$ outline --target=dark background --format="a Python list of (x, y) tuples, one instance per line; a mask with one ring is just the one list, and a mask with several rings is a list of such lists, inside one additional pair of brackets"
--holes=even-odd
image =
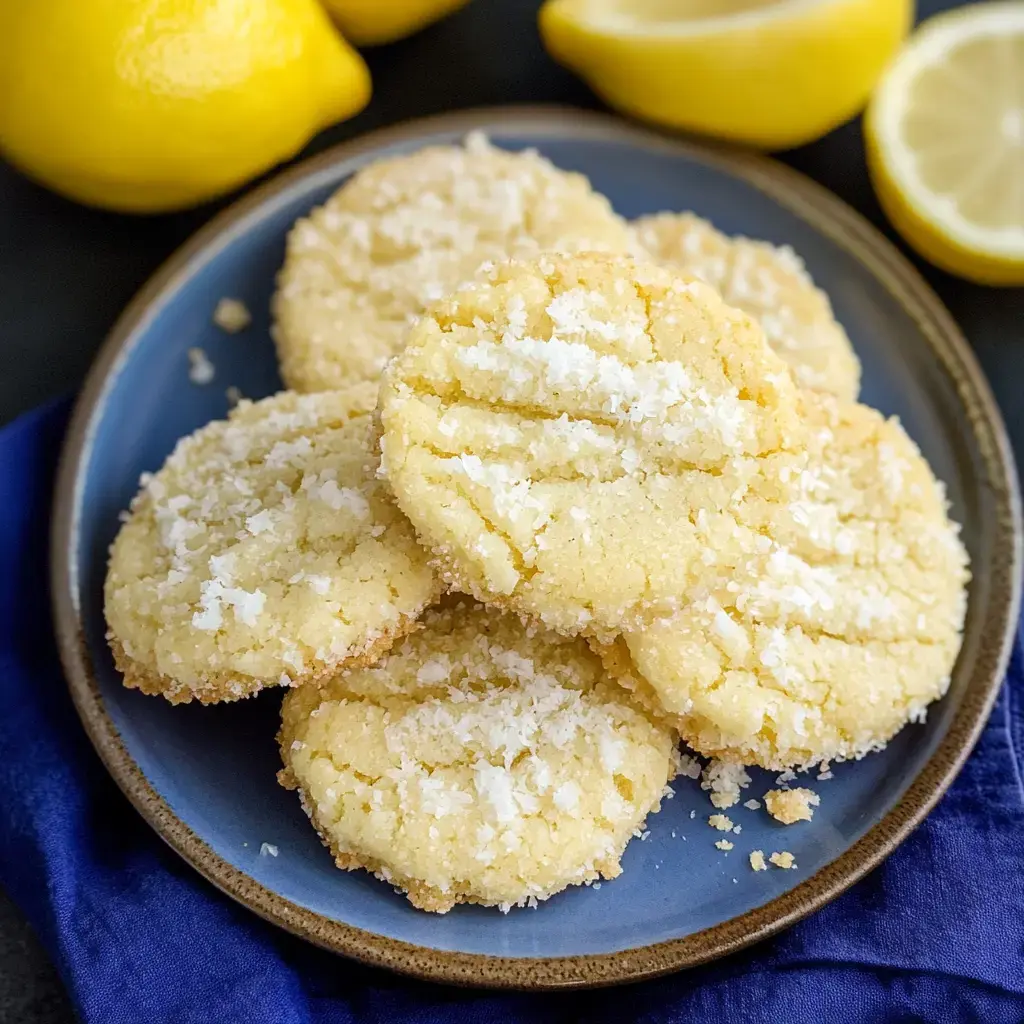
[[(0, 425), (48, 398), (76, 390), (116, 315), (163, 260), (229, 199), (181, 214), (144, 218), (101, 213), (73, 204), (34, 185), (0, 162)], [(488, 104), (553, 102), (598, 107), (585, 86), (545, 56), (536, 31), (537, 0), (473, 0), (463, 11), (410, 39), (365, 53), (373, 75), (374, 97), (363, 114), (316, 137), (304, 153), (308, 155), (368, 130), (427, 114)], [(913, 260), (956, 318), (985, 368), (1008, 425), (1019, 460), (1024, 449), (1024, 289), (987, 289), (961, 282), (920, 262), (904, 247), (882, 216), (866, 175), (860, 124), (854, 121), (813, 144), (780, 155), (785, 162), (821, 182), (883, 230)], [(74, 1020), (58, 976), (15, 907), (0, 892), (0, 1021), (61, 1024)], [(949, 0), (918, 0), (920, 18), (957, 5)]]

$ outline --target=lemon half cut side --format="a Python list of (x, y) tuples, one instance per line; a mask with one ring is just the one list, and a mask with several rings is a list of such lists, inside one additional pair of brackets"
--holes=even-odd
[(852, 117), (864, 106), (877, 79), (910, 28), (913, 0), (547, 0), (540, 13), (540, 28), (546, 47), (554, 58), (583, 77), (602, 98), (620, 111), (657, 123), (773, 149), (806, 143)]
[(921, 255), (939, 267), (982, 284), (1024, 285), (1024, 2), (982, 4), (935, 17), (924, 24), (884, 76), (870, 106), (866, 124), (869, 167), (881, 204), (896, 228)]

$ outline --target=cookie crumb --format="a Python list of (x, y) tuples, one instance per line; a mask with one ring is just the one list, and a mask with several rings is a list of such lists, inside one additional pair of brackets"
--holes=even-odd
[(754, 850), (749, 855), (750, 866), (754, 872), (767, 871), (767, 866), (764, 855), (763, 850)]
[(728, 832), (732, 831), (733, 824), (730, 818), (722, 814), (713, 814), (708, 819), (708, 824), (720, 831)]
[(686, 754), (679, 754), (679, 775), (684, 776), (695, 780), (701, 775), (701, 767), (699, 761), (695, 758)]
[(714, 844), (719, 850), (727, 851), (734, 849), (734, 844), (728, 840), (723, 839), (718, 841)]
[(820, 797), (810, 789), (796, 788), (789, 790), (771, 790), (766, 793), (764, 799), (767, 810), (772, 817), (784, 824), (792, 824), (799, 821), (811, 821), (813, 816), (813, 808), (819, 805)]
[(210, 383), (215, 375), (215, 368), (203, 349), (198, 347), (188, 348), (189, 370), (189, 378), (192, 383), (202, 386)]
[(774, 852), (769, 857), (770, 862), (776, 866), (783, 869), (795, 869), (797, 866), (793, 855), (788, 851)]
[(225, 389), (225, 396), (229, 404), (229, 408), (233, 408), (241, 402), (245, 397), (241, 391), (237, 386), (232, 385)]
[(758, 810), (761, 806), (761, 802), (756, 799), (751, 798), (742, 805), (749, 810)]
[(727, 809), (739, 802), (742, 789), (750, 785), (750, 776), (742, 765), (712, 759), (704, 770), (701, 782), (701, 790), (711, 790), (710, 798), (712, 805), (721, 810)]
[(279, 853), (278, 846), (266, 842), (262, 842), (260, 849), (260, 856), (271, 856), (276, 858)]
[(214, 311), (212, 319), (214, 324), (226, 332), (233, 334), (242, 331), (251, 323), (252, 317), (247, 307), (241, 300), (224, 296), (218, 303)]

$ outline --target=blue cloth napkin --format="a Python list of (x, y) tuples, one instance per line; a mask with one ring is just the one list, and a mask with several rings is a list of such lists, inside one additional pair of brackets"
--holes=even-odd
[(61, 971), (80, 1017), (91, 1024), (232, 1024), (288, 1024), (609, 1021), (687, 1022), (846, 1022), (975, 1021), (993, 1024), (1024, 1022), (1024, 663), (1018, 643), (1005, 687), (976, 752), (935, 813), (882, 867), (823, 910), (775, 939), (706, 967), (635, 986), (592, 992), (556, 994), (488, 993), (416, 982), (350, 962), (294, 940), (221, 895), (178, 859), (139, 818), (106, 774), (80, 727), (65, 686), (53, 639), (48, 599), (47, 536), (53, 471), (68, 413), (65, 402), (26, 415), (0, 433), (0, 881), (27, 915)]

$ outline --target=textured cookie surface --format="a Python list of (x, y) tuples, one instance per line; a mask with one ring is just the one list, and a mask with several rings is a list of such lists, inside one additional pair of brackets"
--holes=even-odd
[(411, 318), (470, 278), (482, 262), (547, 251), (626, 251), (633, 241), (628, 225), (612, 211), (606, 198), (594, 192), (584, 176), (561, 171), (534, 152), (511, 153), (489, 145), (481, 135), (472, 135), (464, 147), (437, 147), (375, 163), (360, 171), (325, 204), (297, 223), (291, 233), (274, 303), (276, 338), (283, 376), (288, 385), (302, 391), (322, 390), (361, 380), (377, 380), (386, 361), (400, 348)]
[(411, 334), (410, 344), (388, 370), (381, 392), (383, 471), (451, 588), (524, 612), (561, 632), (609, 636), (652, 615), (674, 611), (680, 591), (703, 574), (706, 551), (697, 513), (705, 503), (725, 501), (722, 465), (744, 456), (753, 468), (768, 452), (802, 444), (796, 385), (751, 318), (723, 304), (711, 288), (654, 265), (591, 254), (502, 264), (425, 316)]
[(712, 285), (727, 302), (757, 318), (772, 346), (787, 361), (801, 387), (835, 394), (844, 400), (855, 400), (859, 391), (860, 366), (846, 333), (835, 320), (827, 294), (815, 286), (799, 257), (790, 248), (741, 237), (729, 237), (716, 230), (710, 223), (690, 213), (662, 213), (633, 222), (638, 243), (654, 258), (676, 266)]
[(293, 684), (330, 672), (346, 662), (382, 653), (436, 596), (438, 586), (410, 527), (375, 476), (376, 462), (371, 442), (371, 414), (377, 389), (367, 384), (341, 392), (302, 396), (286, 392), (257, 403), (241, 402), (226, 421), (215, 421), (179, 443), (160, 471), (147, 479), (112, 547), (104, 597), (110, 642), (127, 685), (179, 701), (213, 702), (246, 696), (268, 685)]
[(622, 849), (660, 800), (677, 763), (672, 730), (654, 723), (630, 701), (623, 690), (605, 679), (601, 664), (582, 641), (523, 626), (517, 618), (464, 600), (426, 612), (424, 629), (406, 638), (374, 667), (345, 671), (322, 687), (303, 687), (286, 695), (282, 710), (282, 783), (300, 790), (304, 807), (342, 869), (366, 868), (401, 889), (421, 909), (444, 912), (459, 901), (501, 906), (533, 904), (570, 885), (617, 876)]
[(802, 456), (780, 453), (751, 473), (746, 465), (725, 467), (725, 500), (706, 501), (698, 516), (708, 555), (704, 574), (680, 593), (680, 609), (604, 649), (606, 666), (642, 699), (672, 715), (686, 741), (701, 753), (770, 768), (810, 765), (823, 759), (854, 758), (884, 745), (907, 721), (923, 719), (927, 705), (944, 694), (960, 644), (965, 605), (966, 554), (947, 515), (943, 489), (902, 427), (869, 408), (807, 393), (807, 418), (815, 427), (811, 448)]

